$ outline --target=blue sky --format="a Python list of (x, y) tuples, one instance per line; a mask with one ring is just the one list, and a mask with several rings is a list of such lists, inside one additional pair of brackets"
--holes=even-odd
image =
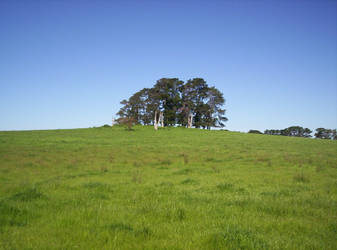
[(313, 129), (320, 127), (337, 128), (337, 1), (330, 0), (238, 1), (74, 1), (58, 0), (42, 1), (32, 0), (12, 1), (1, 0), (0, 5), (0, 130), (43, 129), (72, 128), (98, 126), (111, 122), (111, 117), (120, 107), (119, 102), (144, 87), (150, 87), (161, 77), (177, 77), (185, 81), (195, 77), (201, 77), (224, 93), (228, 119), (227, 128), (236, 131), (261, 130), (299, 125)]

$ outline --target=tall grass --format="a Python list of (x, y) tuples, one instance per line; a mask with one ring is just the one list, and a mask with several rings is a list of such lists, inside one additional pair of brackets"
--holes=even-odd
[(117, 126), (112, 128), (11, 132), (0, 132), (0, 249), (336, 249), (337, 203), (337, 142), (331, 141), (248, 134), (223, 131), (207, 131), (194, 129), (172, 128), (155, 131), (149, 127), (134, 127), (133, 132)]

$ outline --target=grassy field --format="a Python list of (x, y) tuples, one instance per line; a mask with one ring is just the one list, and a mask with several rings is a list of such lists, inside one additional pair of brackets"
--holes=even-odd
[(134, 131), (127, 131), (122, 127), (67, 130), (0, 132), (0, 249), (337, 249), (337, 141), (237, 133), (224, 131), (209, 131), (179, 128), (167, 128), (154, 131), (152, 127), (136, 127)]

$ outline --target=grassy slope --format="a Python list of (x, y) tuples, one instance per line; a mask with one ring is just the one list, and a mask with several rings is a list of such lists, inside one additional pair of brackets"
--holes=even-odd
[(337, 141), (332, 141), (237, 133), (220, 131), (205, 131), (193, 129), (169, 128), (156, 131), (148, 127), (138, 127), (131, 132), (119, 127), (106, 128), (67, 130), (12, 132), (0, 132), (0, 248), (9, 249), (132, 249), (136, 248), (157, 249), (309, 249), (336, 249), (337, 219)]

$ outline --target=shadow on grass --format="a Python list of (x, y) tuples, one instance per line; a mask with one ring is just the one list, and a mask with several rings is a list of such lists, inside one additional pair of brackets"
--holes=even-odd
[(10, 200), (19, 201), (27, 202), (39, 199), (46, 199), (47, 197), (36, 189), (35, 188), (31, 188), (19, 193), (15, 194), (9, 198)]
[(2, 228), (6, 226), (25, 226), (27, 223), (29, 215), (27, 211), (22, 209), (19, 209), (13, 206), (9, 205), (2, 201), (0, 203), (0, 231), (2, 231)]

